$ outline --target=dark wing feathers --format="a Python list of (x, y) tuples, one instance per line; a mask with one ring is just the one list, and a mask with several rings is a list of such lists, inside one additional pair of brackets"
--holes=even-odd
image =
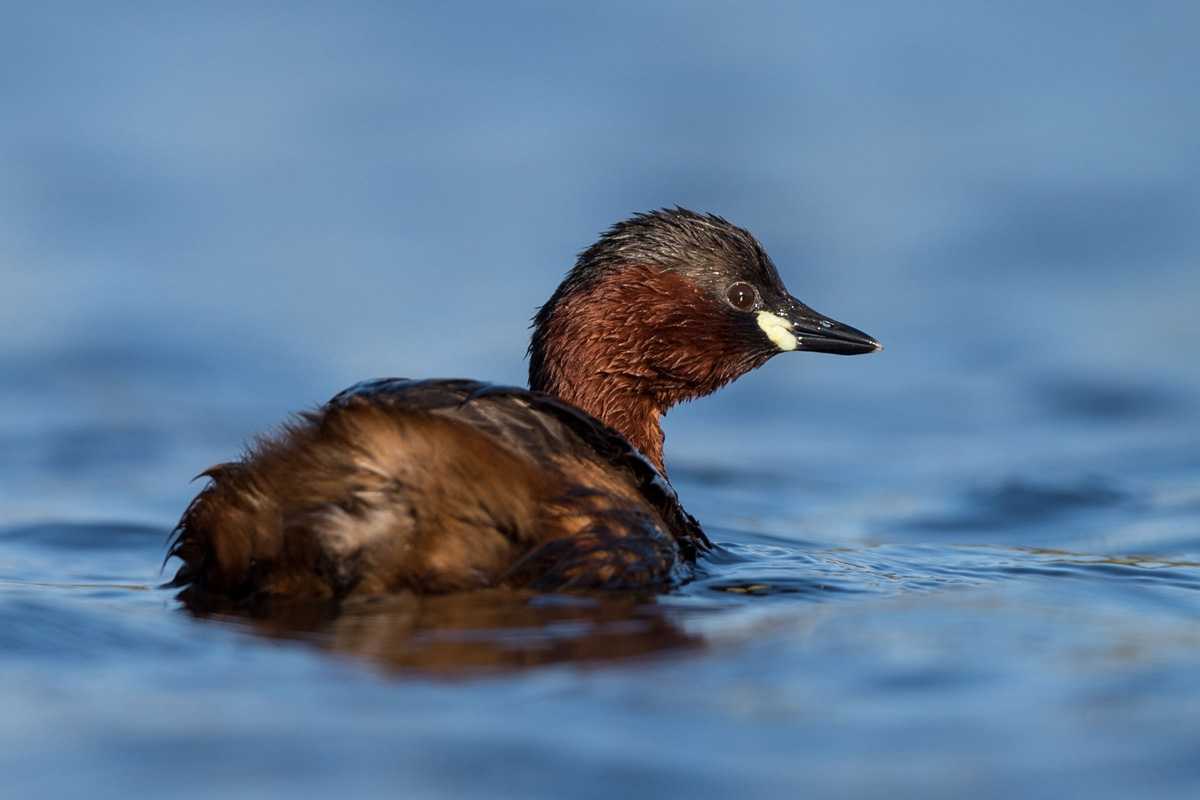
[(414, 380), (390, 378), (364, 381), (343, 391), (330, 401), (331, 405), (361, 401), (390, 404), (400, 408), (410, 408), (452, 417), (499, 438), (522, 452), (562, 453), (580, 449), (581, 443), (609, 468), (627, 473), (631, 480), (666, 522), (687, 560), (691, 560), (712, 546), (696, 520), (684, 511), (673, 489), (648, 460), (619, 433), (585, 412), (549, 394), (466, 379), (442, 379)]

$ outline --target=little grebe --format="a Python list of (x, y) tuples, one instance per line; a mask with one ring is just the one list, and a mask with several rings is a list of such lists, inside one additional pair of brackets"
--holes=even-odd
[(642, 214), (616, 225), (582, 255), (534, 320), (530, 357), (530, 390), (459, 380), (373, 379), (344, 391), (319, 410), (301, 414), (270, 436), (257, 438), (243, 458), (205, 471), (211, 480), (184, 512), (169, 553), (184, 561), (172, 585), (190, 587), (191, 593), (235, 600), (278, 595), (336, 598), (356, 594), (398, 591), (443, 592), (491, 586), (522, 586), (540, 589), (640, 587), (668, 583), (710, 545), (696, 521), (683, 510), (665, 477), (660, 416), (678, 403), (708, 394), (785, 350), (861, 355), (882, 349), (872, 337), (812, 311), (788, 294), (771, 260), (752, 234), (721, 219), (678, 208)]

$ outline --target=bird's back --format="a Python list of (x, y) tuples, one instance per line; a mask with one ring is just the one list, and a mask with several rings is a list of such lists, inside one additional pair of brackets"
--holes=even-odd
[(263, 594), (318, 597), (393, 591), (445, 592), (491, 586), (528, 586), (541, 589), (641, 587), (669, 582), (708, 543), (695, 521), (683, 511), (666, 481), (623, 437), (585, 413), (549, 395), (465, 380), (412, 381), (389, 379), (364, 382), (338, 395), (321, 409), (300, 415), (269, 436), (258, 438), (240, 461), (219, 465), (204, 473), (212, 480), (185, 512), (170, 553), (184, 560), (174, 582), (198, 592), (237, 598)]

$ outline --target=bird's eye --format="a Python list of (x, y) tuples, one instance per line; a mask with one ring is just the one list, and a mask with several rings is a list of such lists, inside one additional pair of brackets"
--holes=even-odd
[(731, 305), (736, 308), (743, 311), (751, 309), (756, 304), (756, 296), (753, 287), (747, 283), (743, 282), (735, 282), (727, 289), (727, 298)]

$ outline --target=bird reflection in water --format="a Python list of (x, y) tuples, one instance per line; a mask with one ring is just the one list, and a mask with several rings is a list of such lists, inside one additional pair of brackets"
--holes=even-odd
[(657, 603), (654, 594), (608, 592), (570, 595), (499, 589), (436, 595), (395, 594), (354, 597), (338, 602), (272, 597), (250, 606), (181, 593), (186, 608), (196, 617), (222, 622), (263, 637), (302, 642), (331, 653), (357, 658), (388, 670), (454, 676), (573, 662), (598, 663), (617, 662), (661, 652), (701, 647), (702, 638), (684, 631), (670, 610)]

